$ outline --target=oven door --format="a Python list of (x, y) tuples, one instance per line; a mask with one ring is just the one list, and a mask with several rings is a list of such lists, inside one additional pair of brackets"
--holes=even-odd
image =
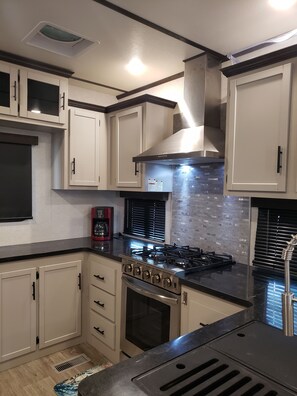
[(121, 329), (121, 350), (127, 355), (131, 357), (180, 336), (180, 296), (162, 289), (138, 279), (122, 274), (123, 285), (122, 290), (122, 306)]

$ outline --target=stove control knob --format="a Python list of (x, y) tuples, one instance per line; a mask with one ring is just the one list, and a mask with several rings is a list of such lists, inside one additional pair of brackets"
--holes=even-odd
[(145, 270), (143, 273), (143, 278), (145, 279), (149, 279), (150, 278), (150, 274), (149, 270)]
[(134, 275), (138, 275), (138, 277), (141, 273), (141, 269), (138, 265), (138, 267), (135, 267), (134, 270)]
[(130, 272), (131, 273), (133, 269), (133, 268), (132, 264), (126, 264), (125, 269), (125, 271), (129, 273)]
[(160, 275), (158, 274), (154, 274), (153, 277), (153, 282), (156, 283), (160, 283), (161, 279)]
[(172, 285), (172, 282), (170, 278), (168, 277), (164, 279), (164, 286), (169, 287)]

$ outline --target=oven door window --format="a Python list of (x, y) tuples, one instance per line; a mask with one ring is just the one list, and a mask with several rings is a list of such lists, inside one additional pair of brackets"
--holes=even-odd
[(170, 327), (170, 306), (148, 297), (142, 295), (128, 288), (127, 293), (126, 320), (126, 339), (137, 346), (144, 351), (169, 341)]

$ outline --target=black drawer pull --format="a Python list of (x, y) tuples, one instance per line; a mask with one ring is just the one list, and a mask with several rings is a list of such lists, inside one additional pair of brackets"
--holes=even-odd
[(105, 304), (99, 301), (100, 300), (96, 301), (94, 299), (94, 303), (100, 306), (100, 307), (104, 307), (105, 305)]
[(104, 276), (96, 275), (94, 273), (94, 277), (98, 279), (103, 281), (105, 279)]
[(101, 334), (104, 335), (104, 330), (100, 330), (100, 328), (98, 327), (94, 327), (95, 330)]
[(201, 322), (198, 324), (201, 324), (199, 325), (203, 327), (208, 325), (209, 324), (205, 324)]

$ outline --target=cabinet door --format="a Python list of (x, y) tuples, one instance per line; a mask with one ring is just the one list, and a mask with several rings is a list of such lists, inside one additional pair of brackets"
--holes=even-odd
[(81, 260), (76, 261), (39, 267), (40, 278), (39, 287), (39, 294), (40, 302), (39, 307), (40, 341), (40, 349), (81, 335), (81, 286), (80, 288)]
[(66, 79), (43, 73), (33, 72), (21, 69), (20, 72), (20, 116), (33, 119), (46, 121), (63, 124), (66, 122), (67, 118), (68, 92), (68, 85)]
[(36, 268), (29, 268), (31, 269), (13, 271), (0, 274), (0, 360), (1, 362), (32, 352), (36, 350), (36, 308), (35, 291), (36, 279)]
[(291, 73), (291, 63), (231, 80), (230, 85), (230, 94), (228, 106), (228, 120), (227, 127), (228, 139), (227, 162), (227, 189), (242, 191), (286, 191), (286, 176), (290, 97)]
[(100, 122), (98, 113), (80, 109), (70, 109), (69, 114), (70, 112), (69, 134), (70, 140), (69, 144), (70, 148), (70, 185), (79, 186), (98, 186), (99, 178), (99, 126)]
[(119, 188), (124, 187), (130, 187), (134, 188), (141, 187), (142, 183), (140, 169), (141, 165), (135, 165), (131, 158), (142, 152), (142, 134), (143, 130), (142, 123), (142, 107), (139, 106), (134, 108), (119, 112), (111, 120), (111, 166), (114, 167), (114, 173), (113, 177), (115, 178), (115, 186)]
[(183, 286), (182, 291), (181, 318), (181, 334), (185, 334), (217, 321), (245, 309), (243, 307), (226, 301), (222, 299), (211, 296)]
[(18, 116), (18, 69), (8, 64), (0, 63), (0, 113), (9, 115)]

